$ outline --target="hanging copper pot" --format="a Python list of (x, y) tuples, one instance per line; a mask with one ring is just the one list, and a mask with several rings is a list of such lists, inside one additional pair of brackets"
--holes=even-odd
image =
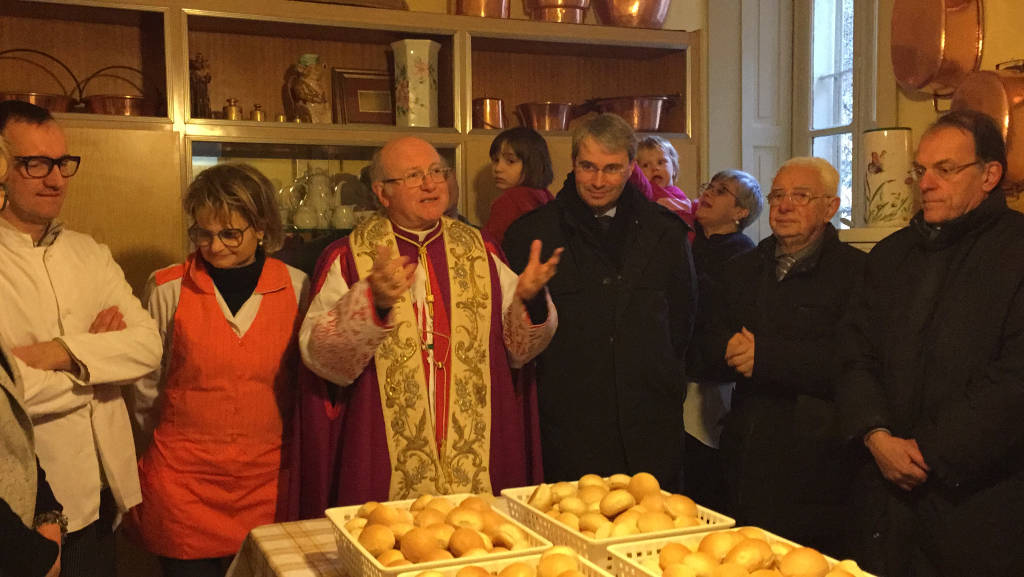
[[(1003, 188), (1010, 195), (1019, 196), (1024, 190), (1024, 59), (997, 64), (995, 71), (977, 71), (966, 75), (952, 97), (951, 108), (955, 110), (968, 109), (985, 113), (992, 117), (1001, 131), (1006, 144), (1008, 167), (1003, 182)], [(1020, 199), (1023, 207), (1024, 199)]]
[(966, 74), (979, 68), (981, 61), (983, 33), (982, 0), (894, 0), (891, 33), (891, 56), (896, 79), (902, 89), (909, 92), (922, 92), (948, 98)]

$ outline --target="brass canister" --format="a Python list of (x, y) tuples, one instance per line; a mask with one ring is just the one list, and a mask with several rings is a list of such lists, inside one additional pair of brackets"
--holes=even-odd
[(503, 104), (503, 100), (499, 98), (493, 98), (483, 97), (474, 99), (472, 104), (473, 118), (473, 127), (483, 129), (504, 129), (507, 124)]
[(242, 120), (242, 110), (238, 103), (238, 99), (234, 98), (228, 98), (227, 103), (223, 108), (223, 118), (229, 120)]
[(250, 113), (250, 120), (255, 121), (261, 122), (266, 120), (266, 115), (262, 108), (261, 104), (254, 104), (253, 109)]

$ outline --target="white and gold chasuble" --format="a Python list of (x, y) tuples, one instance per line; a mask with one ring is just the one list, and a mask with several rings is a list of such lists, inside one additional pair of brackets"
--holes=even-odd
[[(436, 335), (432, 319), (434, 293), (429, 280), (427, 246), (435, 235), (419, 246), (418, 267), (426, 276), (426, 292), (411, 290), (393, 306), (390, 317), (394, 326), (374, 355), (391, 466), (390, 499), (405, 499), (424, 494), (490, 493), (491, 380), (489, 343), (492, 319), (489, 257), (479, 230), (443, 216), (440, 231), (446, 253), (450, 290), (450, 335)], [(379, 214), (361, 223), (349, 237), (359, 278), (366, 278), (372, 269), (377, 244), (389, 247), (393, 256), (398, 254), (397, 241), (390, 220)], [(435, 335), (443, 340), (447, 337), (451, 371), (443, 371), (435, 384), (424, 368), (425, 355), (432, 367), (449, 359), (438, 360), (432, 355)], [(435, 389), (448, 399), (444, 413), (435, 415), (433, 398)]]

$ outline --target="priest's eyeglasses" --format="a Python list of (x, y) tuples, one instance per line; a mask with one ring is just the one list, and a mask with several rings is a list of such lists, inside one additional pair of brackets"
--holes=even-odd
[(426, 172), (419, 170), (411, 172), (400, 178), (383, 179), (382, 183), (401, 183), (410, 188), (421, 187), (428, 177), (432, 183), (437, 184), (444, 182), (447, 178), (452, 169), (441, 166), (432, 166)]
[(948, 163), (941, 163), (928, 167), (914, 163), (911, 169), (911, 175), (914, 181), (919, 183), (929, 169), (940, 179), (947, 182), (971, 166), (980, 165), (984, 166), (984, 162), (980, 160), (976, 160), (960, 165), (955, 165)]
[(14, 160), (19, 164), (24, 167), (25, 172), (28, 177), (40, 179), (48, 176), (52, 171), (56, 165), (60, 174), (66, 178), (74, 176), (79, 168), (81, 160), (80, 156), (65, 155), (58, 158), (53, 158), (45, 156), (34, 155), (32, 156), (13, 156)]
[(242, 244), (245, 232), (253, 226), (251, 224), (243, 229), (233, 228), (228, 228), (222, 229), (216, 233), (210, 231), (199, 227), (195, 225), (189, 228), (188, 233), (190, 239), (195, 246), (202, 248), (208, 247), (212, 244), (214, 237), (218, 238), (225, 247), (232, 248), (237, 248)]

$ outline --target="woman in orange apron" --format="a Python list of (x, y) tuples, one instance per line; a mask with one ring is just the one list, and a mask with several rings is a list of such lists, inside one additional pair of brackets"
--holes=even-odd
[(160, 558), (164, 577), (220, 577), (250, 529), (275, 521), (281, 463), (283, 416), (287, 414), (297, 360), (295, 339), (309, 283), (304, 273), (266, 255), (281, 246), (282, 230), (273, 187), (261, 173), (246, 164), (220, 164), (199, 174), (186, 193), (185, 209), (194, 221), (188, 235), (197, 249), (184, 262), (152, 273), (147, 288), (147, 306), (158, 322), (166, 344), (162, 370), (136, 383), (134, 415), (139, 433), (142, 504), (133, 509), (130, 520), (146, 548)]

